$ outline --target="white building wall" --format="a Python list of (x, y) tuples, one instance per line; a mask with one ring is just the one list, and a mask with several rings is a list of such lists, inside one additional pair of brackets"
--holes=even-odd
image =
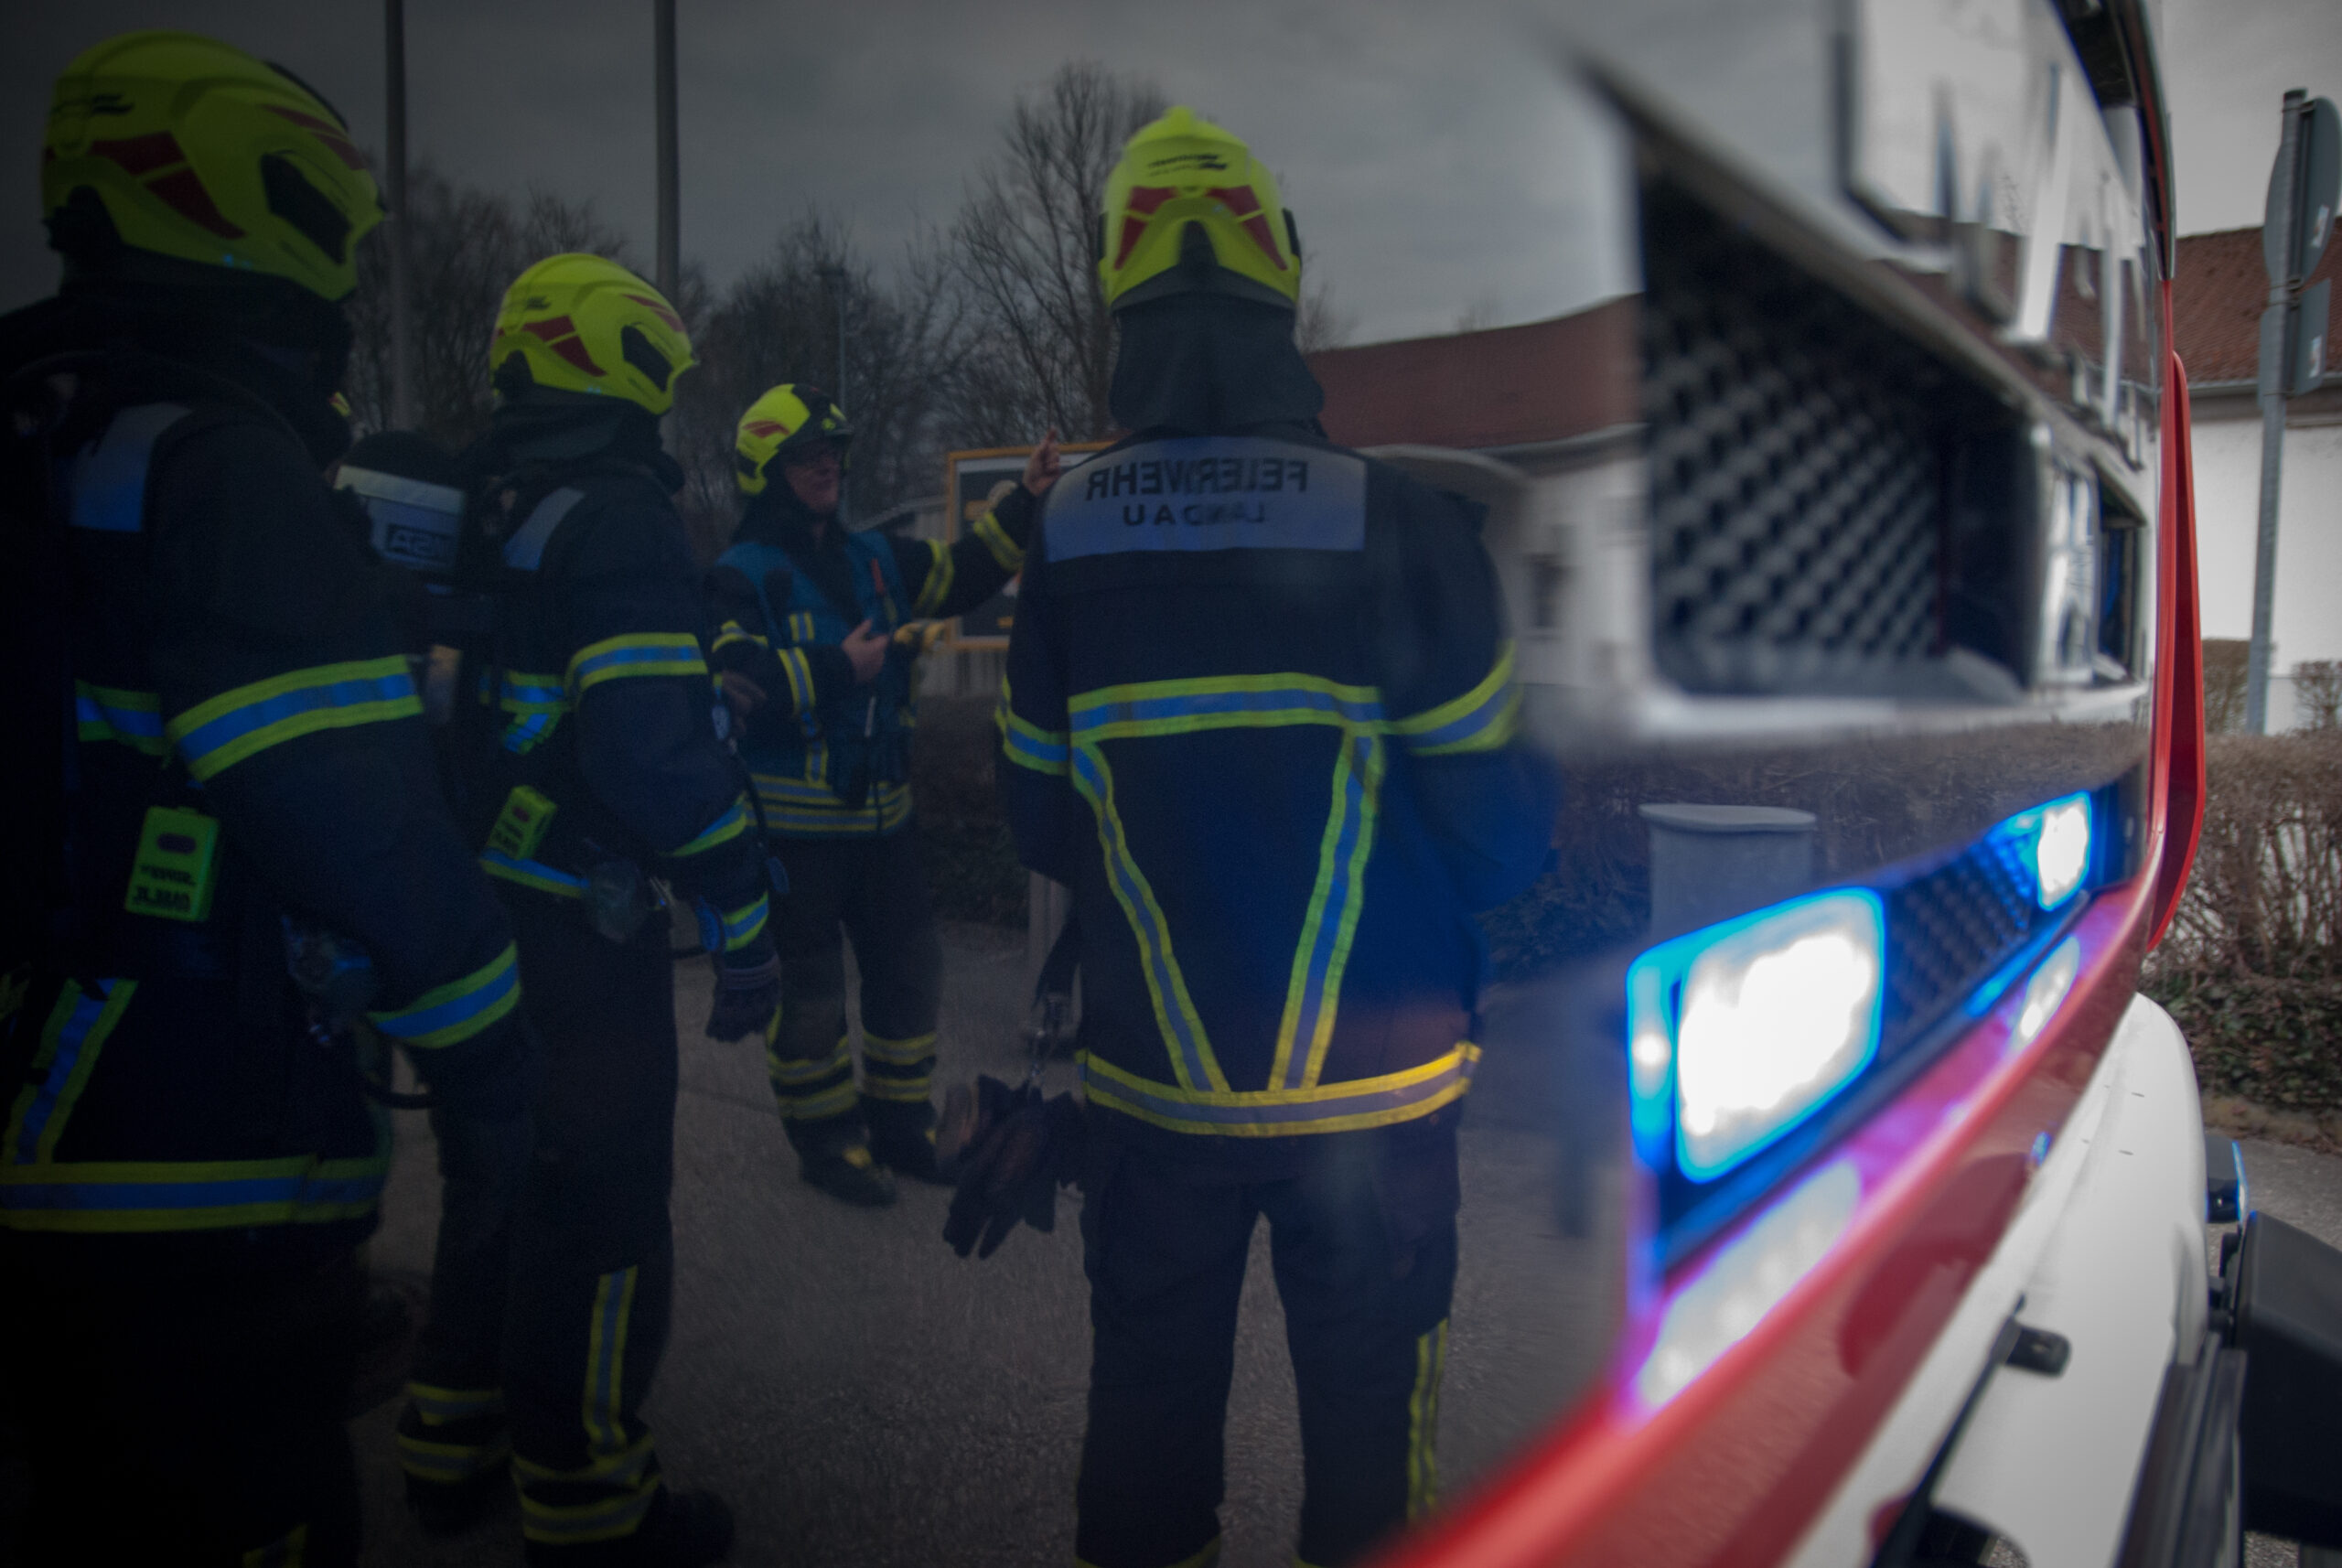
[[(2272, 628), (2274, 670), (2283, 674), (2303, 660), (2342, 660), (2342, 423), (2289, 428), (2283, 471)], [(2198, 411), (2193, 435), (2202, 632), (2208, 638), (2246, 639), (2251, 636), (2258, 517), (2261, 426), (2257, 414), (2208, 417)], [(2272, 683), (2270, 708), (2272, 729), (2294, 720), (2290, 681)]]

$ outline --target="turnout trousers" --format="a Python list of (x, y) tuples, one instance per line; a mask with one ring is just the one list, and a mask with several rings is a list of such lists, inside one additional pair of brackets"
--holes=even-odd
[(1077, 1559), (1090, 1568), (1204, 1568), (1219, 1556), (1224, 1430), (1241, 1288), (1254, 1224), (1265, 1216), (1297, 1385), (1305, 1478), (1297, 1560), (1318, 1568), (1349, 1563), (1435, 1502), (1438, 1402), (1456, 1262), (1456, 1149), (1453, 1110), (1391, 1128), (1301, 1138), (1290, 1172), (1270, 1180), (1244, 1180), (1235, 1161), (1223, 1176), (1199, 1155), (1171, 1155), (1116, 1133), (1112, 1113), (1090, 1112), (1081, 1221), (1093, 1329), (1093, 1361), (1078, 1488)]
[(667, 1340), (673, 1278), (670, 1210), (678, 1050), (667, 924), (654, 919), (630, 942), (618, 946), (590, 931), (575, 905), (523, 892), (508, 897), (529, 1015), (540, 1037), (541, 1077), (532, 1102), (533, 1137), (435, 1118), (444, 1192), (430, 1322), (421, 1337), (400, 1434), (403, 1465), (415, 1479), (459, 1483), (496, 1471), (509, 1451), (532, 1561), (619, 1560), (661, 1498), (652, 1436), (638, 1413)]
[[(768, 1047), (769, 1078), (790, 1139), (801, 1156), (811, 1161), (864, 1141), (865, 1129), (883, 1156), (889, 1146), (927, 1138), (934, 1118), (929, 1101), (943, 959), (915, 827), (883, 835), (777, 837), (768, 842), (780, 857), (790, 883), (787, 896), (775, 900), (770, 927), (782, 965), (782, 1008)], [(843, 939), (852, 940), (859, 974), (864, 1071), (858, 1095), (847, 1031)]]
[(27, 1566), (181, 1563), (196, 1568), (344, 1568), (357, 1562), (360, 1509), (345, 1421), (364, 1316), (365, 1285), (346, 1226), (338, 1239), (290, 1233), (287, 1228), (150, 1236), (0, 1236), (1, 1399), (21, 1432), (31, 1475), (23, 1536), (0, 1541), (0, 1559)]

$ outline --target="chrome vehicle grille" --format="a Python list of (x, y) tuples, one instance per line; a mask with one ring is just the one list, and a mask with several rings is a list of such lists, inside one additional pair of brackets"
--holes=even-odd
[(1924, 355), (1695, 201), (1662, 182), (1644, 190), (1643, 398), (1648, 443), (1655, 652), (1661, 671), (1689, 691), (1731, 693), (1883, 693), (1896, 689), (1898, 672), (1940, 648), (1939, 575), (1944, 512), (1940, 421), (1928, 398), (1946, 379)]
[(2058, 918), (2039, 908), (2029, 873), (2016, 846), (2004, 837), (1987, 838), (1951, 863), (1886, 893), (1887, 983), (1882, 1018), (1882, 1055), (1893, 1056), (1937, 1022), (1950, 1005), (1966, 1001), (2045, 924)]

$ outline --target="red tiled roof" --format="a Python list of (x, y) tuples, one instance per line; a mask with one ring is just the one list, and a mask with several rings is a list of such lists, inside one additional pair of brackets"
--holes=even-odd
[(1548, 441), (1634, 422), (1639, 418), (1635, 299), (1629, 296), (1563, 317), (1515, 327), (1324, 350), (1308, 360), (1327, 396), (1321, 420), (1332, 439), (1353, 447), (1410, 442), (1473, 449)]
[[(2174, 336), (2191, 386), (2255, 381), (2258, 369), (2260, 317), (2267, 303), (2268, 279), (2263, 267), (2261, 229), (2258, 227), (2180, 237), (2173, 282)], [(2342, 279), (2342, 243), (2329, 242), (2311, 282)], [(2337, 281), (2328, 322), (2342, 321), (2342, 281)]]

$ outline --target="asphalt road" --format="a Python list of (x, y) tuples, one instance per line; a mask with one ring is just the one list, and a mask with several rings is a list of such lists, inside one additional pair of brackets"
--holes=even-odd
[[(1073, 1489), (1082, 1424), (1090, 1337), (1072, 1194), (1050, 1235), (1020, 1230), (988, 1262), (961, 1261), (940, 1240), (948, 1194), (909, 1182), (892, 1210), (854, 1210), (801, 1184), (774, 1110), (758, 1049), (701, 1039), (708, 984), (701, 963), (678, 968), (683, 1051), (673, 1207), (678, 1269), (673, 1336), (647, 1411), (671, 1482), (717, 1490), (738, 1515), (737, 1564), (1063, 1564), (1072, 1561)], [(1441, 1466), (1450, 1487), (1486, 1468), (1563, 1405), (1599, 1362), (1616, 1298), (1615, 1246), (1598, 1235), (1563, 1235), (1543, 1083), (1526, 1047), (1478, 1084), (1466, 1136), (1463, 1254), (1442, 1410)], [(1289, 1563), (1299, 1501), (1299, 1453), (1294, 1392), (1262, 1229), (1246, 1286), (1229, 1426), (1225, 1564), (1238, 1568)], [(939, 1084), (983, 1070), (1012, 1079), (1020, 1072), (1025, 978), (1022, 938), (966, 927), (951, 931)], [(395, 1400), (354, 1423), (366, 1503), (367, 1564), (488, 1565), (520, 1562), (516, 1509), (454, 1541), (424, 1537), (403, 1509), (392, 1434)], [(401, 1113), (399, 1152), (371, 1262), (378, 1271), (427, 1273), (438, 1187), (424, 1118)], [(1598, 1187), (1583, 1194), (1590, 1217), (1621, 1212)]]
[[(683, 1047), (674, 1202), (678, 1275), (672, 1339), (647, 1411), (671, 1482), (718, 1490), (736, 1510), (738, 1564), (1065, 1564), (1072, 1560), (1073, 1492), (1089, 1356), (1085, 1293), (1070, 1194), (1052, 1235), (1020, 1231), (989, 1262), (959, 1261), (939, 1239), (948, 1195), (910, 1183), (891, 1211), (849, 1209), (801, 1185), (771, 1103), (758, 1049), (704, 1040), (705, 967), (684, 963), (678, 971)], [(1595, 1098), (1559, 1090), (1585, 1082), (1509, 1020), (1534, 1009), (1502, 995), (1490, 999), (1486, 1061), (1465, 1130), (1463, 1251), (1441, 1423), (1440, 1460), (1449, 1490), (1481, 1473), (1563, 1406), (1596, 1368), (1610, 1333), (1617, 1248), (1598, 1228), (1622, 1211), (1606, 1162), (1573, 1174), (1556, 1165), (1570, 1125), (1617, 1124)], [(1227, 1565), (1239, 1568), (1289, 1563), (1300, 1488), (1294, 1396), (1262, 1230), (1246, 1287), (1228, 1434)], [(947, 932), (949, 965), (939, 1083), (983, 1070), (1015, 1077), (1025, 978), (1022, 940), (976, 927)], [(401, 1504), (389, 1402), (354, 1423), (366, 1503), (367, 1564), (517, 1564), (518, 1511), (509, 1508), (465, 1537), (435, 1541), (420, 1533)], [(2254, 1142), (2246, 1147), (2253, 1203), (2342, 1247), (2342, 1159)], [(437, 1189), (424, 1118), (402, 1113), (398, 1158), (371, 1261), (378, 1270), (418, 1277), (427, 1272)], [(2293, 1563), (2290, 1544), (2254, 1541), (2253, 1568)], [(1567, 1234), (1574, 1208), (1591, 1234)]]

